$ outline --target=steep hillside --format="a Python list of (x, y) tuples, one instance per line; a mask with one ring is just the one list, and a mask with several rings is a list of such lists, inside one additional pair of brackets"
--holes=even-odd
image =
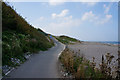
[(48, 33), (46, 33), (40, 29), (37, 29), (30, 25), (30, 24), (26, 22), (24, 18), (18, 14), (16, 12), (12, 7), (7, 4), (3, 2), (2, 5), (2, 30), (3, 28), (2, 35), (2, 48), (3, 46), (2, 50), (3, 66), (7, 65), (8, 66), (14, 66), (18, 65), (23, 62), (24, 62), (26, 58), (25, 59), (25, 55), (26, 55), (37, 52), (41, 50), (46, 50), (54, 45), (54, 44), (47, 34)]

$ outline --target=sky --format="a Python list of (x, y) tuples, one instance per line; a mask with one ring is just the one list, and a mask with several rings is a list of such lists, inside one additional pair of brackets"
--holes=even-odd
[(9, 4), (12, 6), (14, 6), (14, 8), (17, 12), (19, 14), (25, 18), (29, 24), (33, 25), (35, 28), (39, 28), (46, 32), (56, 36), (65, 35), (78, 39), (84, 41), (118, 41), (118, 3), (116, 2), (10, 2)]

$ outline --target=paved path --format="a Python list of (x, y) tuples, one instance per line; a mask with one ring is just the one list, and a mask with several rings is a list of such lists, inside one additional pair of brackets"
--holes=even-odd
[(65, 46), (54, 39), (53, 40), (55, 44), (55, 46), (51, 48), (47, 51), (43, 51), (38, 53), (40, 54), (35, 54), (32, 56), (23, 64), (16, 69), (15, 69), (7, 75), (9, 76), (7, 77), (14, 78), (58, 78), (60, 77), (58, 71), (57, 66), (58, 54), (63, 50)]

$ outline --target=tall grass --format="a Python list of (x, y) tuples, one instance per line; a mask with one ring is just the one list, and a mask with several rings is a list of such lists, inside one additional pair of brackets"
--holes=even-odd
[[(119, 79), (119, 75), (120, 73), (118, 73), (119, 71), (117, 68), (114, 72), (117, 74), (114, 76), (113, 77), (113, 72), (111, 67), (110, 67), (112, 60), (114, 57), (114, 56), (109, 53), (108, 53), (104, 56), (101, 57), (102, 59), (100, 66), (99, 67), (101, 68), (96, 68), (95, 57), (93, 57), (93, 60), (91, 62), (83, 57), (83, 56), (78, 55), (77, 56), (75, 52), (70, 50), (67, 48), (63, 51), (63, 52), (59, 58), (60, 62), (62, 63), (66, 73), (71, 74), (72, 74), (73, 78), (79, 79), (80, 78), (90, 78), (94, 79), (92, 78), (96, 79), (105, 78), (107, 79), (112, 78)], [(78, 53), (81, 51), (79, 50), (77, 53)]]
[(65, 69), (65, 70), (68, 74), (72, 74), (74, 78), (91, 78), (102, 77), (103, 75), (99, 72), (101, 71), (94, 70), (94, 67), (92, 67), (90, 61), (89, 61), (83, 57), (79, 56), (76, 56), (75, 53), (74, 53), (67, 48), (63, 51), (63, 52), (59, 58)]

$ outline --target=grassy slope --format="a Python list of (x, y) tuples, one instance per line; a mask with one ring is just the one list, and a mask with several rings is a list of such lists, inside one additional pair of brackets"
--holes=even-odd
[(15, 63), (11, 59), (12, 58), (16, 59), (15, 58), (20, 60), (20, 62), (22, 62), (26, 59), (24, 57), (25, 53), (30, 52), (30, 53), (37, 52), (41, 50), (46, 50), (54, 45), (54, 44), (51, 39), (50, 41), (45, 37), (48, 37), (47, 34), (40, 29), (37, 29), (32, 26), (26, 22), (24, 18), (23, 18), (13, 10), (10, 6), (3, 2), (2, 5), (2, 31), (3, 29), (2, 34), (2, 45), (3, 49), (2, 52), (3, 62), (3, 66), (6, 65), (11, 66), (15, 66), (18, 64), (16, 63)]
[(72, 42), (80, 42), (78, 40), (67, 36), (60, 36), (55, 38), (57, 39), (57, 40), (65, 44), (68, 44)]

